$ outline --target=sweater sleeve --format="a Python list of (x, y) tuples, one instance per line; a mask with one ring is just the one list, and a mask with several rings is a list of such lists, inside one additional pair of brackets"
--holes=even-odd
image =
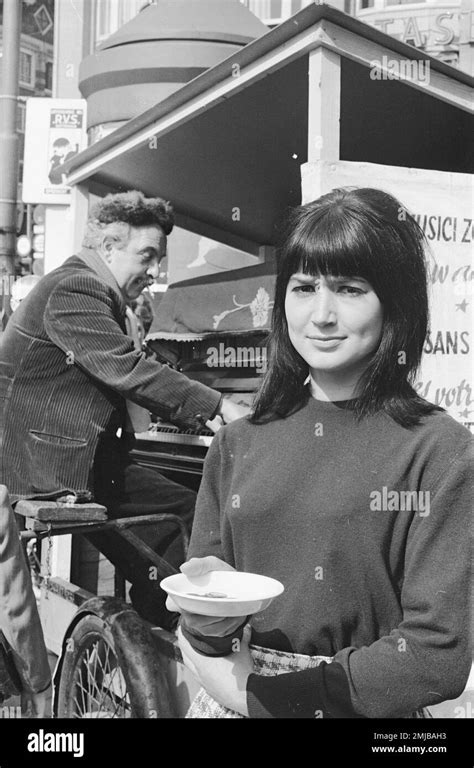
[(322, 664), (314, 669), (272, 677), (250, 675), (247, 687), (247, 697), (250, 717), (353, 717), (386, 718), (405, 717), (422, 707), (436, 704), (460, 696), (468, 679), (471, 663), (468, 621), (469, 617), (470, 573), (469, 543), (470, 517), (472, 513), (472, 442), (468, 442), (452, 459), (444, 474), (430, 491), (429, 504), (424, 513), (414, 512), (406, 543), (404, 580), (401, 592), (402, 622), (388, 634), (367, 647), (347, 647), (338, 652), (331, 664)]
[(90, 275), (74, 275), (61, 281), (50, 296), (44, 315), (45, 328), (51, 340), (80, 368), (90, 377), (135, 403), (180, 425), (197, 428), (214, 415), (221, 399), (220, 393), (197, 382), (193, 382), (184, 375), (154, 360), (135, 350), (132, 340), (125, 334), (114, 315), (113, 301), (100, 280)]
[(221, 559), (234, 566), (234, 562), (230, 562), (230, 558), (226, 559), (223, 549), (221, 526), (221, 501), (225, 496), (225, 485), (230, 479), (225, 471), (224, 464), (225, 447), (224, 445), (225, 427), (220, 429), (213, 439), (205, 460), (202, 479), (197, 497), (191, 537), (188, 552), (188, 559), (212, 555)]

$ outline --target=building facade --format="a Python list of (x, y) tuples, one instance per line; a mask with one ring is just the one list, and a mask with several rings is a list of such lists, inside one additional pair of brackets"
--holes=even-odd
[[(268, 26), (273, 27), (284, 21), (301, 10), (305, 7), (312, 4), (315, 0), (240, 0), (244, 4)], [(350, 13), (351, 5), (352, 0), (328, 0), (327, 4), (332, 5), (340, 10)]]
[[(19, 56), (19, 91), (17, 111), (18, 155), (19, 163), (18, 182), (18, 202), (22, 199), (23, 162), (25, 135), (26, 101), (31, 97), (52, 97), (53, 90), (55, 0), (23, 0), (21, 3), (22, 9), (20, 47)], [(33, 221), (33, 206), (18, 203), (17, 235), (27, 235), (33, 243), (33, 226), (40, 235), (44, 226)], [(33, 269), (33, 259), (30, 254), (24, 253), (17, 256), (16, 271), (19, 276), (30, 274)], [(0, 0), (0, 46), (3, 50), (3, 1)], [(0, 53), (0, 78), (2, 58)], [(40, 244), (40, 237), (36, 237), (36, 242)], [(39, 210), (36, 219), (41, 219)]]
[[(154, 0), (91, 0), (96, 5), (91, 20), (92, 29), (91, 39), (93, 44), (97, 45), (101, 43), (123, 25), (137, 15), (144, 6), (152, 4)], [(239, 0), (268, 27), (274, 27), (307, 6), (312, 4), (315, 0)], [(328, 0), (328, 4), (333, 5), (339, 9), (349, 13), (354, 0)]]
[(429, 0), (425, 2), (407, 2), (403, 0), (354, 0), (355, 6), (352, 10), (356, 17), (365, 22), (404, 42), (408, 43), (451, 65), (472, 73), (473, 69), (472, 62), (474, 14), (472, 0), (464, 0), (453, 2), (446, 0)]
[[(473, 0), (428, 0), (424, 2), (411, 2), (407, 0), (327, 0), (327, 3), (403, 41), (407, 42), (448, 63), (470, 73), (474, 71), (473, 62), (474, 13)], [(149, 3), (145, 0), (90, 0), (95, 5), (91, 15), (90, 52), (124, 24), (138, 14), (141, 9)], [(314, 2), (314, 0), (239, 0), (267, 26), (272, 28)]]
[[(19, 177), (20, 185), (22, 179), (26, 99), (31, 96), (44, 97), (52, 97), (54, 56), (54, 0), (32, 0), (28, 2), (22, 2), (22, 18), (20, 48), (18, 116), (17, 128), (20, 139), (19, 153), (20, 161), (20, 170)], [(3, 47), (3, 2), (0, 0), (0, 47)], [(1, 75), (1, 56), (0, 58), (0, 77)]]

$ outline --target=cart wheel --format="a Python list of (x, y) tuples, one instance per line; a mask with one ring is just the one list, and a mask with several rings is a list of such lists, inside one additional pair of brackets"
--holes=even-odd
[(106, 624), (100, 617), (91, 614), (83, 617), (77, 624), (68, 640), (59, 682), (57, 716), (67, 718), (130, 718), (134, 716), (130, 694), (118, 660), (114, 639)]

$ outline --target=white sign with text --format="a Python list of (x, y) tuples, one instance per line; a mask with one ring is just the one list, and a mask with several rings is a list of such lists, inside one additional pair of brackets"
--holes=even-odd
[(26, 117), (24, 163), (22, 198), (25, 203), (48, 203), (54, 205), (69, 205), (71, 188), (66, 182), (66, 171), (65, 164), (87, 146), (86, 101), (81, 99), (29, 98), (26, 104)]

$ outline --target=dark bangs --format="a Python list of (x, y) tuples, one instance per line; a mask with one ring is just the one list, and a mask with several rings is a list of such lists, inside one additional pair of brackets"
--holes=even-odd
[(361, 417), (382, 409), (404, 426), (416, 424), (422, 414), (436, 408), (417, 396), (412, 384), (421, 359), (428, 322), (428, 301), (424, 235), (415, 220), (400, 202), (384, 191), (372, 188), (343, 188), (334, 190), (315, 201), (294, 209), (288, 219), (281, 247), (277, 253), (277, 275), (271, 332), (269, 340), (269, 366), (255, 403), (254, 422), (288, 415), (303, 404), (309, 395), (304, 383), (309, 367), (293, 347), (289, 339), (285, 310), (285, 299), (289, 279), (296, 273), (365, 279), (372, 287), (383, 307), (383, 325), (380, 343), (359, 382), (357, 400), (357, 413)]
[[(390, 282), (383, 279), (391, 272), (390, 265), (393, 255), (397, 261), (396, 253), (391, 253), (390, 240), (394, 239), (393, 245), (395, 252), (403, 247), (403, 243), (394, 230), (389, 235), (388, 228), (392, 231), (401, 207), (390, 195), (386, 195), (383, 217), (377, 216), (370, 209), (369, 200), (365, 201), (363, 193), (378, 192), (381, 196), (386, 194), (377, 190), (365, 189), (355, 190), (342, 189), (334, 191), (312, 203), (297, 208), (290, 214), (282, 246), (278, 255), (278, 281), (282, 283), (281, 288), (286, 291), (286, 285), (293, 274), (300, 272), (314, 276), (320, 274), (324, 276), (359, 277), (369, 281), (382, 303), (386, 302)], [(359, 197), (351, 197), (351, 191), (360, 193)]]

